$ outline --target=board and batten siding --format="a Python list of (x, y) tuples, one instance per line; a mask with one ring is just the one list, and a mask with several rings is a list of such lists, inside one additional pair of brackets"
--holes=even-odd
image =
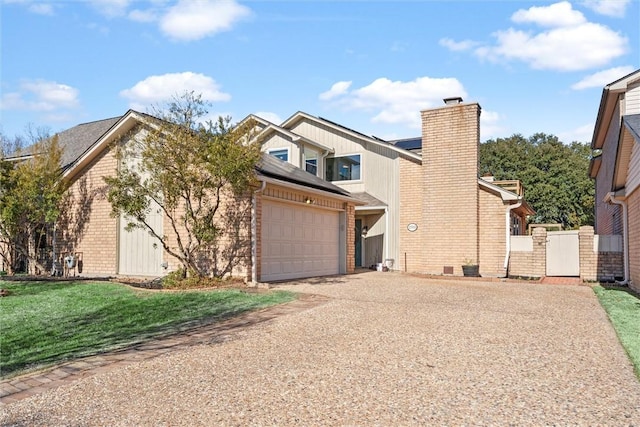
[[(399, 225), (399, 154), (395, 150), (360, 139), (332, 127), (305, 119), (296, 123), (289, 130), (316, 142), (334, 149), (333, 157), (357, 154), (361, 154), (361, 179), (357, 181), (339, 181), (333, 183), (352, 193), (366, 192), (387, 204), (388, 208), (388, 219), (383, 215), (375, 221), (375, 215), (370, 218), (373, 226), (365, 221), (363, 225), (369, 225), (369, 230), (365, 244), (365, 263), (371, 261), (369, 255), (380, 254), (379, 262), (384, 262), (386, 258), (394, 259), (395, 266), (398, 265)], [(388, 224), (388, 234), (381, 239), (373, 237), (383, 235)], [(386, 238), (387, 252), (383, 251)]]
[(627, 115), (636, 114), (640, 114), (640, 81), (630, 84), (625, 96), (625, 114)]
[(278, 134), (274, 133), (269, 138), (262, 142), (262, 151), (267, 152), (270, 150), (289, 148), (289, 157), (288, 162), (292, 164), (297, 167), (301, 167), (301, 153), (300, 148), (297, 144), (282, 136)]
[(597, 234), (605, 235), (622, 233), (622, 228), (621, 211), (620, 206), (611, 204), (604, 201), (605, 197), (611, 190), (611, 184), (613, 177), (615, 165), (617, 142), (620, 131), (620, 102), (617, 105), (608, 128), (601, 158), (602, 162), (598, 172), (598, 176), (596, 182), (596, 217), (595, 221)]

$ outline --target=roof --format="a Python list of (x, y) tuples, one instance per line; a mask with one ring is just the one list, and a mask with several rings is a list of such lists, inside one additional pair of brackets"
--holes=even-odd
[(376, 198), (368, 193), (364, 192), (360, 192), (356, 193), (351, 193), (352, 197), (364, 203), (363, 207), (386, 207), (387, 204)]
[(61, 163), (64, 170), (78, 158), (106, 133), (110, 128), (116, 124), (121, 117), (115, 117), (107, 119), (81, 124), (74, 127), (58, 133), (58, 141), (63, 150)]
[(623, 123), (628, 130), (632, 133), (636, 141), (640, 142), (640, 114), (635, 114), (633, 115), (627, 115), (623, 117)]
[(287, 182), (313, 188), (324, 191), (344, 196), (352, 196), (349, 192), (337, 186), (291, 164), (266, 153), (262, 153), (262, 157), (255, 168), (258, 175), (274, 178)]
[(390, 141), (389, 142), (397, 147), (410, 151), (415, 150), (422, 150), (422, 137), (415, 137), (413, 138), (408, 138)]

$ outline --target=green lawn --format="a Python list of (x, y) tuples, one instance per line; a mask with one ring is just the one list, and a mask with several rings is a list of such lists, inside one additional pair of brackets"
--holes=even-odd
[(634, 366), (636, 374), (640, 380), (640, 298), (630, 290), (623, 288), (595, 286), (594, 290), (601, 304), (606, 311), (613, 325), (622, 344), (630, 358)]
[(5, 377), (14, 375), (22, 370), (124, 347), (206, 322), (211, 322), (243, 312), (289, 301), (295, 298), (294, 294), (287, 292), (247, 293), (240, 290), (224, 290), (173, 292), (143, 291), (123, 285), (105, 282), (15, 282), (0, 281), (0, 287), (10, 290), (10, 296), (0, 299), (0, 376)]

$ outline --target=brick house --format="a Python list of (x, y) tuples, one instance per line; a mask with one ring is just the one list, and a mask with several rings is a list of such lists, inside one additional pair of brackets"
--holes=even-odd
[[(422, 135), (418, 138), (390, 141), (367, 135), (326, 119), (299, 112), (278, 125), (253, 115), (248, 117), (256, 123), (256, 136), (265, 154), (256, 171), (260, 187), (247, 199), (233, 201), (246, 204), (247, 214), (242, 220), (241, 244), (230, 253), (237, 258), (232, 273), (253, 281), (273, 281), (316, 276), (351, 273), (355, 268), (386, 265), (391, 269), (414, 273), (461, 275), (464, 263), (479, 265), (480, 275), (504, 277), (508, 272), (511, 235), (525, 233), (526, 216), (534, 213), (524, 199), (524, 190), (518, 181), (500, 182), (478, 177), (479, 123), (481, 108), (477, 103), (464, 103), (458, 98), (450, 98), (442, 107), (422, 111)], [(160, 276), (179, 267), (146, 230), (125, 231), (126, 219), (112, 217), (103, 178), (114, 174), (119, 166), (115, 153), (116, 144), (125, 144), (143, 130), (146, 115), (130, 110), (122, 116), (80, 125), (59, 134), (60, 143), (65, 147), (63, 163), (64, 178), (71, 184), (67, 209), (58, 226), (54, 245), (57, 260), (72, 254), (77, 261), (72, 273), (86, 275)], [(159, 235), (170, 226), (159, 213), (150, 219)], [(215, 256), (211, 263), (225, 262)]]
[(254, 116), (249, 116), (259, 123), (259, 138), (264, 151), (345, 189), (363, 204), (355, 206), (355, 266), (364, 267), (386, 264), (393, 269), (409, 272), (462, 275), (462, 266), (466, 263), (479, 265), (480, 274), (486, 276), (506, 276), (510, 250), (510, 234), (524, 234), (527, 215), (534, 213), (524, 199), (524, 190), (518, 181), (501, 182), (478, 178), (479, 122), (481, 107), (475, 103), (465, 104), (458, 98), (451, 98), (443, 107), (422, 111), (422, 137), (388, 142), (373, 136), (369, 136), (326, 119), (299, 111), (279, 125)]
[(603, 89), (591, 146), (595, 154), (590, 164), (589, 175), (595, 180), (596, 192), (595, 221), (595, 233), (602, 235), (623, 235), (624, 280), (636, 291), (640, 291), (640, 106), (640, 69), (632, 73), (607, 85)]

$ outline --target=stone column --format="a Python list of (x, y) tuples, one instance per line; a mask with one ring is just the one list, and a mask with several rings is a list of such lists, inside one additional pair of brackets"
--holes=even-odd
[(532, 276), (541, 277), (546, 276), (546, 257), (547, 235), (547, 230), (542, 227), (535, 227), (532, 232), (533, 240), (533, 246), (532, 269)]

